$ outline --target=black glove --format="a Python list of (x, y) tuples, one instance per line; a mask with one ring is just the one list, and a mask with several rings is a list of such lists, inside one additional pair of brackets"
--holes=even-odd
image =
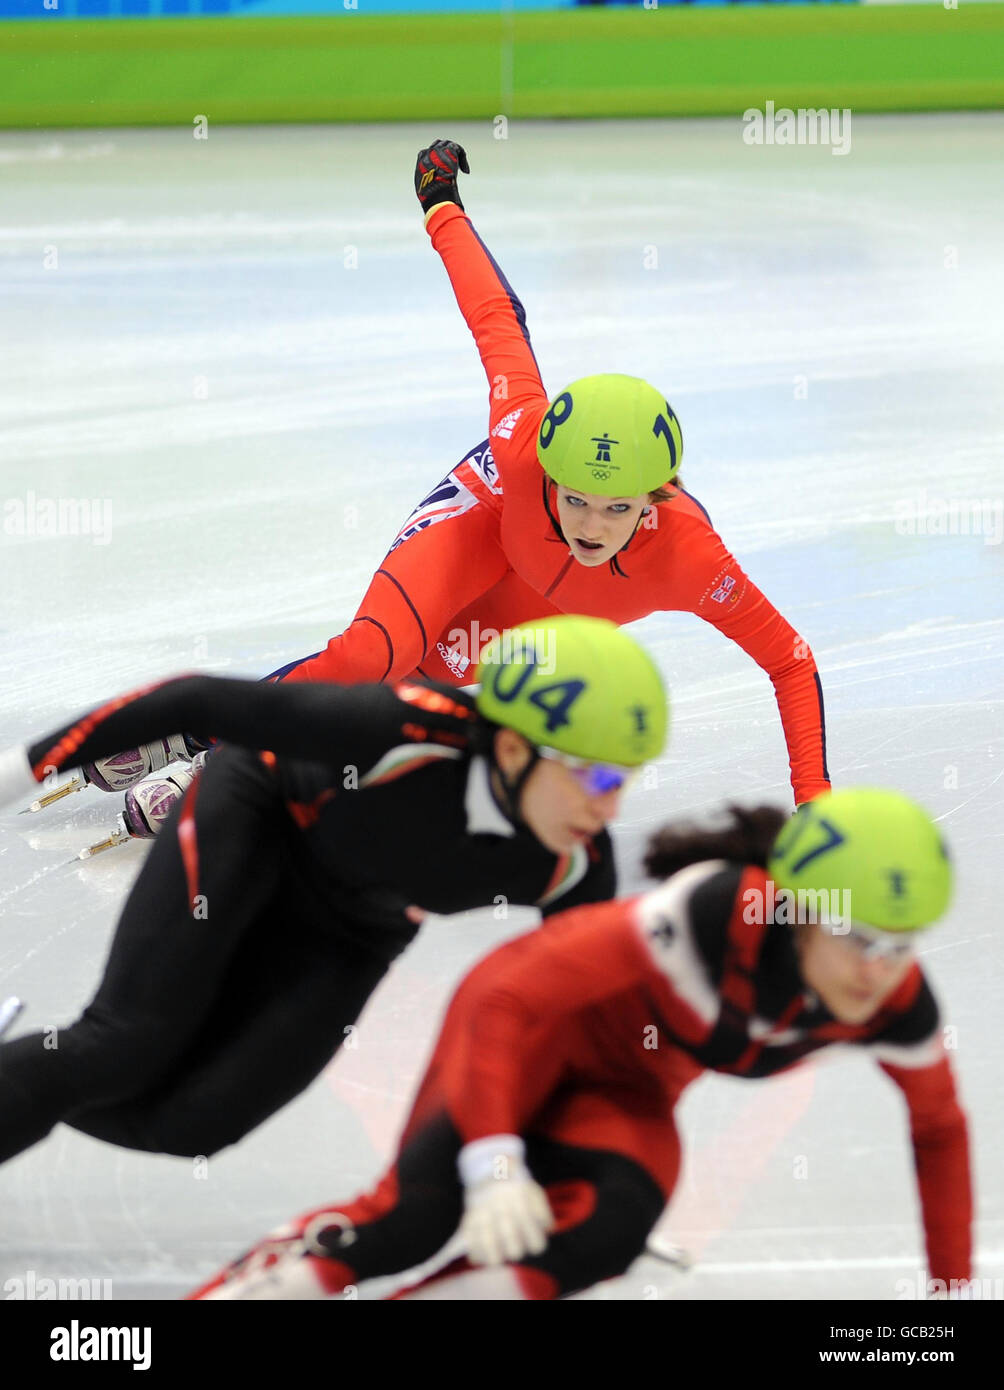
[(463, 147), (453, 141), (437, 140), (432, 146), (419, 152), (416, 164), (415, 177), (416, 194), (425, 212), (439, 203), (451, 202), (463, 209), (457, 186), (458, 169), (466, 174), (470, 173), (467, 157)]

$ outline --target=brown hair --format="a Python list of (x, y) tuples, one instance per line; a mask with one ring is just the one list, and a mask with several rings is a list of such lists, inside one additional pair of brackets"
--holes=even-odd
[(652, 836), (647, 845), (643, 866), (650, 877), (659, 879), (666, 878), (689, 865), (706, 860), (719, 859), (765, 867), (776, 837), (788, 819), (788, 814), (770, 805), (760, 805), (748, 810), (731, 803), (727, 808), (729, 823), (716, 827), (702, 827), (692, 823), (666, 825)]
[(676, 496), (678, 489), (682, 488), (682, 481), (678, 474), (674, 479), (672, 484), (654, 489), (648, 493), (648, 499), (650, 504), (654, 504), (670, 500)]

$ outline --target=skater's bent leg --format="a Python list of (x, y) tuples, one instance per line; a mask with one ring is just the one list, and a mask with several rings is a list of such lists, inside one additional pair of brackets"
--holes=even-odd
[(338, 938), (330, 909), (322, 925), (296, 901), (296, 883), (284, 877), (273, 902), (236, 952), (206, 1025), (162, 1085), (131, 1102), (73, 1115), (69, 1123), (89, 1135), (129, 1147), (184, 1156), (211, 1155), (239, 1140), (308, 1087), (335, 1054), (387, 969), (387, 961)]
[[(375, 580), (359, 612), (351, 627), (329, 644), (327, 651), (292, 661), (265, 677), (267, 681), (317, 679), (349, 681), (378, 680), (416, 674), (441, 682), (462, 685), (469, 683), (484, 646), (495, 634), (520, 624), (541, 620), (560, 611), (512, 571), (508, 571), (498, 583), (477, 596), (462, 609), (454, 612), (455, 597), (451, 600), (450, 614), (439, 631), (425, 626), (428, 639), (424, 657), (419, 658), (416, 650), (401, 648), (401, 659), (392, 662), (386, 613), (378, 623), (372, 615), (385, 588)], [(409, 658), (415, 655), (417, 664), (413, 671), (402, 669)], [(424, 604), (424, 611), (432, 623), (434, 605)], [(293, 673), (299, 668), (306, 668), (298, 675)]]
[(535, 1177), (546, 1189), (556, 1224), (544, 1252), (504, 1266), (475, 1267), (464, 1256), (390, 1296), (395, 1300), (551, 1300), (566, 1296), (623, 1273), (644, 1251), (649, 1233), (665, 1208), (665, 1195), (651, 1176), (634, 1160), (614, 1152), (581, 1148), (533, 1138), (527, 1140), (527, 1160)]
[(463, 1201), (455, 1162), (461, 1140), (446, 1116), (441, 1111), (414, 1133), (399, 1153), (397, 1162), (372, 1191), (343, 1204), (328, 1206), (305, 1214), (272, 1233), (190, 1296), (194, 1299), (290, 1299), (323, 1298), (345, 1292), (364, 1280), (402, 1272), (425, 1261), (444, 1247), (458, 1228)]
[(336, 1227), (319, 1235), (318, 1245), (351, 1269), (353, 1283), (402, 1271), (428, 1260), (444, 1247), (459, 1227), (463, 1206), (462, 1190), (455, 1161), (462, 1141), (447, 1116), (440, 1113), (414, 1132), (399, 1154), (396, 1165), (374, 1191), (338, 1209), (350, 1226), (342, 1232)]
[(296, 668), (317, 658), (321, 653), (315, 652), (305, 657), (292, 660), (263, 678), (263, 680), (273, 683), (283, 680)]
[(623, 1273), (644, 1251), (649, 1234), (665, 1209), (666, 1194), (652, 1176), (634, 1159), (614, 1152), (571, 1146), (532, 1136), (527, 1143), (527, 1162), (536, 1179), (546, 1188), (556, 1224), (543, 1253), (520, 1261), (520, 1268), (536, 1272), (551, 1282), (551, 1293), (542, 1279), (530, 1297), (559, 1297), (589, 1288), (595, 1284)]
[(463, 480), (463, 464), (439, 486), (454, 491), (454, 500), (465, 497), (452, 512), (410, 532), (407, 526), (378, 569), (351, 624), (316, 657), (299, 663), (283, 677), (288, 681), (382, 682), (408, 676), (417, 669), (454, 613), (496, 585), (510, 569), (500, 542), (499, 511), (489, 502), (478, 499)]
[(87, 1106), (104, 1105), (139, 1095), (159, 1082), (170, 1070), (210, 1014), (223, 977), (239, 941), (274, 890), (278, 869), (274, 795), (253, 768), (246, 772), (247, 755), (221, 754), (204, 772), (153, 848), (124, 906), (98, 993), (77, 1022), (55, 1034), (32, 1034), (0, 1046), (0, 1162), (43, 1138), (56, 1122)]

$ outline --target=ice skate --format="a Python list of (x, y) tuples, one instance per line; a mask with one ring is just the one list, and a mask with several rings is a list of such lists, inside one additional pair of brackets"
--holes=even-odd
[(334, 1227), (341, 1228), (343, 1241), (349, 1245), (354, 1237), (351, 1225), (339, 1211), (325, 1208), (306, 1215), (279, 1228), (187, 1297), (192, 1301), (223, 1301), (310, 1300), (325, 1299), (343, 1289), (345, 1269), (318, 1241), (319, 1234)]
[(80, 851), (70, 863), (87, 859), (126, 843), (131, 839), (151, 839), (155, 837), (204, 765), (208, 755), (207, 750), (197, 753), (188, 766), (177, 764), (164, 775), (146, 778), (127, 791), (123, 810), (118, 817), (115, 828), (109, 835)]
[(91, 785), (104, 792), (120, 792), (132, 787), (145, 778), (177, 761), (189, 763), (197, 746), (184, 735), (178, 734), (87, 764), (65, 782), (45, 792), (24, 809), (23, 814), (37, 813), (60, 800)]

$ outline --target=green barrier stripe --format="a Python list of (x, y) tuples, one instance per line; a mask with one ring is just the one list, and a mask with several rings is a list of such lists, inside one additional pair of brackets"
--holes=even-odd
[(613, 10), (450, 16), (328, 16), (0, 22), (0, 126), (34, 126), (190, 123), (197, 113), (222, 122), (424, 120), (580, 116), (735, 115), (770, 98), (779, 106), (849, 107), (859, 111), (995, 107), (1004, 104), (1004, 4), (965, 5), (956, 11), (938, 5), (733, 7), (708, 9)]
[(446, 42), (499, 42), (506, 37), (564, 44), (579, 37), (588, 43), (620, 37), (654, 39), (661, 24), (680, 37), (763, 39), (808, 35), (929, 33), (944, 36), (946, 24), (961, 32), (999, 34), (1004, 26), (1004, 4), (960, 2), (958, 10), (945, 10), (941, 4), (805, 4), (718, 6), (703, 8), (666, 4), (657, 10), (586, 8), (577, 11), (519, 12), (508, 17), (500, 14), (363, 16), (350, 11), (343, 15), (188, 17), (80, 20), (0, 21), (4, 49), (14, 40), (25, 50), (55, 51), (61, 48), (146, 47), (151, 43), (197, 49), (215, 45), (257, 46), (279, 32), (287, 44), (309, 48), (329, 37), (354, 46), (440, 45)]

